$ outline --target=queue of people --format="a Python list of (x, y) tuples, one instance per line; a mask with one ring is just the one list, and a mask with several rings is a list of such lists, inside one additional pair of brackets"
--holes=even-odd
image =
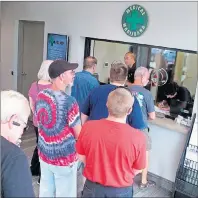
[[(97, 66), (97, 59), (94, 57), (87, 57), (84, 62), (83, 71), (76, 74), (74, 70), (79, 66), (75, 63), (69, 63), (63, 60), (49, 61), (44, 61), (41, 66), (38, 76), (38, 81), (34, 82), (31, 87), (29, 93), (29, 101), (33, 116), (33, 123), (37, 137), (37, 146), (34, 152), (30, 168), (27, 167), (27, 160), (22, 161), (26, 176), (26, 181), (30, 176), (30, 171), (35, 175), (39, 175), (40, 190), (39, 197), (77, 197), (77, 173), (79, 162), (83, 164), (82, 170), (85, 180), (82, 197), (133, 197), (133, 179), (137, 174), (142, 173), (142, 178), (139, 188), (147, 188), (155, 185), (155, 183), (147, 179), (149, 160), (149, 152), (151, 149), (151, 139), (149, 132), (148, 119), (155, 119), (155, 115), (153, 99), (151, 93), (143, 87), (148, 83), (149, 75), (148, 69), (144, 67), (138, 67), (137, 69), (133, 66), (135, 62), (135, 55), (130, 52), (125, 55), (125, 64), (119, 62), (115, 62), (111, 65), (110, 74), (110, 84), (104, 85), (100, 85), (93, 75)], [(5, 104), (6, 109), (1, 112), (1, 127), (4, 126), (4, 134), (9, 133), (10, 126), (12, 131), (16, 130), (16, 126), (22, 126), (21, 129), (25, 128), (30, 112), (27, 112), (24, 119), (20, 118), (23, 123), (12, 120), (17, 116), (23, 115), (25, 106), (21, 109), (9, 109)], [(33, 191), (30, 182), (26, 182), (27, 187), (25, 193), (20, 195), (20, 197), (27, 197), (32, 196)], [(6, 95), (9, 99), (1, 97), (1, 102), (7, 103), (7, 101), (13, 102), (14, 98), (5, 91), (1, 91), (1, 95)], [(4, 196), (9, 190), (6, 182), (8, 177), (5, 173), (3, 191)], [(12, 144), (9, 137), (1, 135), (1, 139), (4, 137), (8, 144)], [(72, 86), (71, 95), (65, 92), (68, 86)], [(17, 146), (11, 145), (18, 148), (15, 152), (24, 153)], [(12, 177), (13, 187), (16, 180)], [(27, 104), (27, 99), (23, 98), (23, 102)], [(17, 95), (21, 96), (18, 92), (12, 92)]]

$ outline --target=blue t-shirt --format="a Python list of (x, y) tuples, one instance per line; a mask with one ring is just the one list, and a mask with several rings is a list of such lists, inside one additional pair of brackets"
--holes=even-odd
[[(114, 85), (109, 84), (105, 85), (101, 85), (93, 90), (92, 91), (86, 100), (84, 104), (82, 109), (82, 113), (88, 116), (89, 116), (89, 120), (97, 120), (108, 117), (108, 110), (106, 106), (107, 99), (110, 92), (114, 90), (117, 87)], [(146, 125), (144, 124), (142, 112), (139, 104), (137, 99), (134, 97), (135, 98), (134, 102), (133, 109), (130, 115), (127, 116), (127, 123), (134, 128), (139, 129), (145, 129), (146, 127)]]
[(81, 72), (76, 73), (74, 81), (71, 92), (71, 96), (72, 96), (76, 99), (79, 106), (81, 112), (82, 106), (83, 105), (91, 90), (100, 85), (99, 84), (98, 80), (89, 72), (84, 70)]
[(148, 113), (156, 112), (155, 111), (154, 102), (151, 92), (143, 87), (138, 85), (133, 85), (129, 87), (129, 88), (132, 93), (134, 97), (135, 95), (139, 103), (142, 110), (144, 122), (147, 127), (148, 127)]

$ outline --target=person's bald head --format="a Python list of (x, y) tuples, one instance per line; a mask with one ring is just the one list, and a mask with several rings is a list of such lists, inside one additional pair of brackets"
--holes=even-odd
[(97, 59), (96, 58), (92, 56), (89, 56), (85, 58), (84, 61), (83, 70), (90, 70), (93, 74), (95, 71), (97, 63)]
[(127, 52), (124, 57), (125, 64), (130, 68), (134, 65), (135, 61), (135, 54), (131, 52)]
[(134, 98), (130, 92), (130, 91), (125, 88), (121, 87), (119, 87), (114, 90), (108, 95), (107, 104), (106, 104), (108, 109), (109, 115), (114, 117), (117, 118), (122, 118), (127, 116), (132, 111), (132, 107), (134, 103)]
[(141, 67), (143, 66), (139, 67), (138, 67), (135, 72), (134, 77), (136, 83), (137, 81), (143, 85), (144, 86), (146, 86), (148, 84), (149, 80), (149, 75), (150, 77), (149, 70), (145, 67)]

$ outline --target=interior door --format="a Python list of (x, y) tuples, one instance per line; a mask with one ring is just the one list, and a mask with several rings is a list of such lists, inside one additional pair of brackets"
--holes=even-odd
[(19, 60), (18, 71), (20, 80), (19, 81), (19, 91), (27, 97), (28, 97), (28, 92), (30, 88), (32, 82), (36, 81), (37, 79), (37, 74), (40, 68), (43, 58), (44, 35), (44, 22), (40, 22), (22, 21), (20, 24), (19, 37), (21, 40), (19, 46), (20, 47), (19, 52)]

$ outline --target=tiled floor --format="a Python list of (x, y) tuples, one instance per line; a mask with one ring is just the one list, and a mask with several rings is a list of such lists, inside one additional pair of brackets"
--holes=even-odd
[[(140, 177), (137, 176), (135, 179), (134, 188), (134, 197), (171, 197), (171, 192), (167, 191), (168, 190), (161, 188), (163, 187), (156, 185), (158, 186), (148, 189), (140, 190), (137, 185), (138, 182), (139, 184)], [(29, 130), (23, 136), (23, 140), (21, 146), (22, 150), (23, 149), (27, 156), (29, 161), (30, 162), (34, 148), (35, 148), (36, 140), (34, 130), (31, 126)], [(39, 186), (37, 183), (38, 178), (37, 177), (33, 177), (33, 185), (35, 192), (35, 194), (38, 198), (39, 190)], [(80, 173), (78, 173), (78, 195), (79, 196), (81, 191), (82, 191), (83, 186), (82, 185), (82, 178)]]

